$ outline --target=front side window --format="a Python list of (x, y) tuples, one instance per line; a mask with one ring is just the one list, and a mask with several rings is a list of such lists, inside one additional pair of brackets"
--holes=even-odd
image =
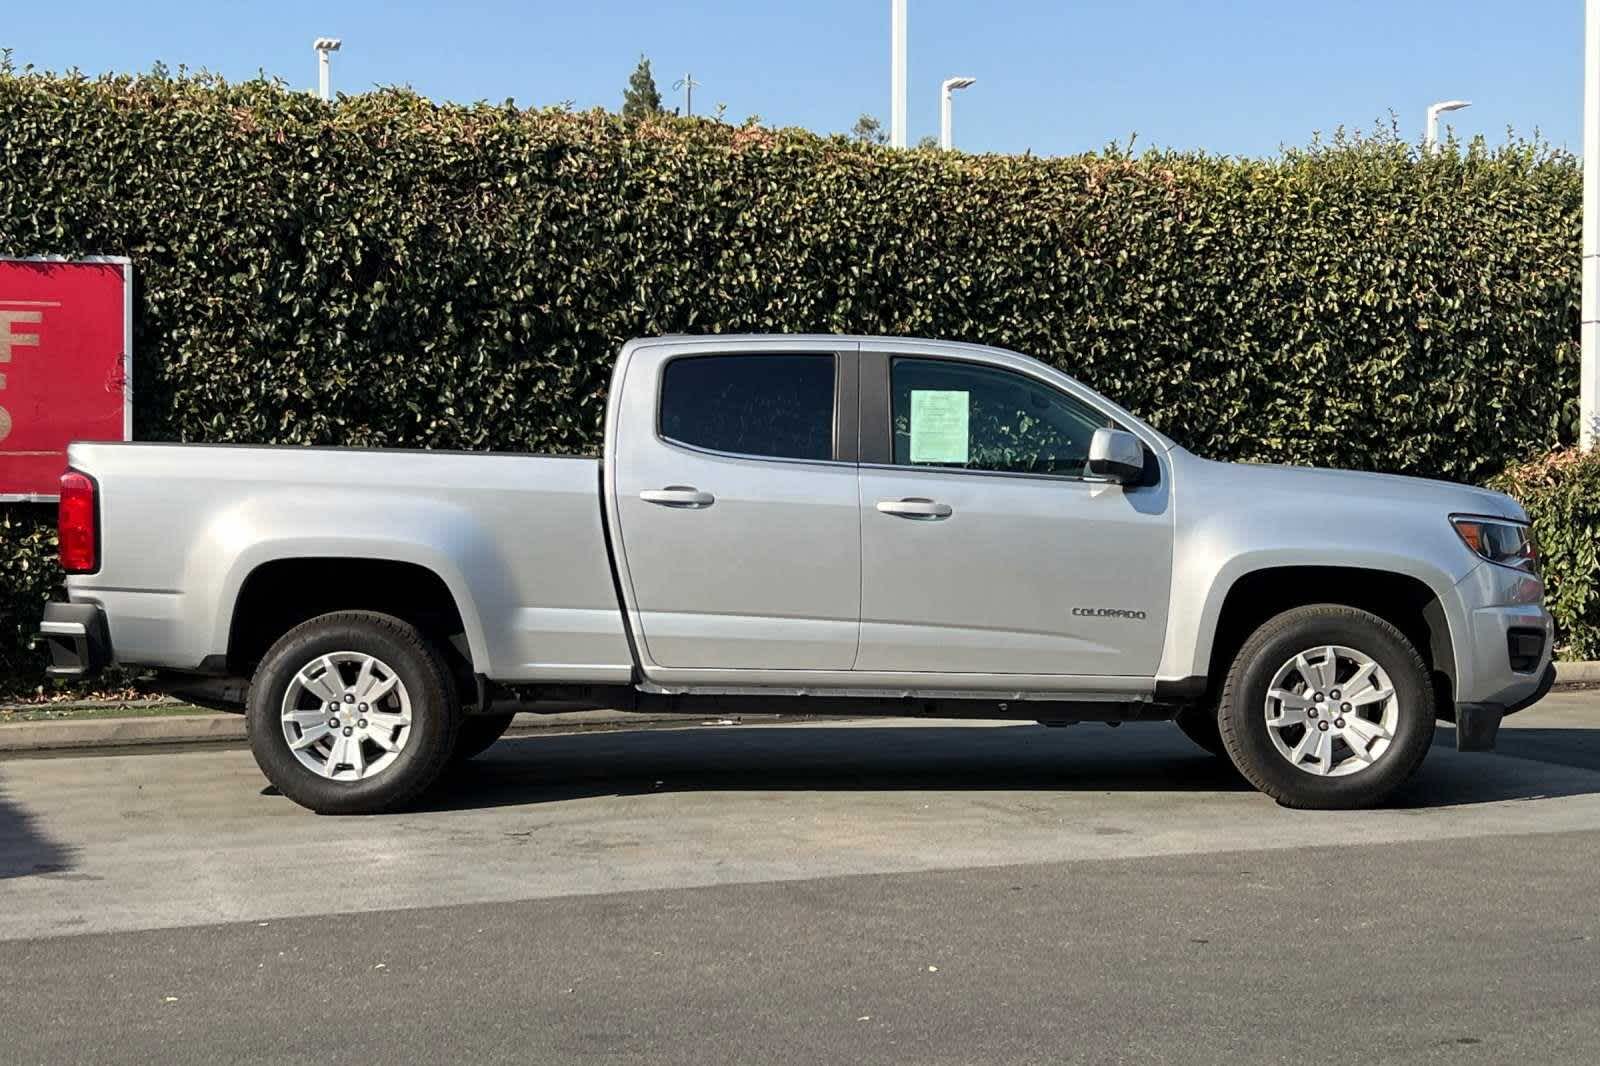
[(1081, 402), (1041, 382), (1007, 370), (946, 360), (894, 359), (891, 365), (893, 456), (895, 465), (942, 467), (994, 472), (1075, 476), (1084, 476), (1092, 434), (1108, 419)]
[(668, 362), (663, 370), (660, 406), (660, 433), (669, 440), (710, 450), (744, 455), (827, 461), (833, 458), (835, 363), (833, 355), (812, 355), (739, 355), (686, 357)]

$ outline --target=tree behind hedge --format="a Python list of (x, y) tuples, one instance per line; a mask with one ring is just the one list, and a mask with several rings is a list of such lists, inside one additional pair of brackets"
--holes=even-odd
[(630, 76), (624, 96), (621, 114), (624, 119), (638, 119), (657, 115), (663, 111), (661, 96), (654, 80), (650, 61), (642, 54), (635, 70)]
[[(211, 77), (63, 78), (0, 72), (0, 249), (11, 254), (127, 254), (135, 261), (135, 432), (141, 439), (381, 445), (566, 452), (597, 450), (612, 355), (628, 336), (659, 333), (834, 331), (935, 336), (1003, 345), (1042, 358), (1115, 397), (1200, 453), (1220, 458), (1325, 464), (1478, 480), (1573, 434), (1576, 404), (1581, 175), (1573, 158), (1526, 144), (1423, 156), (1391, 139), (1353, 139), (1259, 161), (1165, 152), (1056, 158), (894, 151), (806, 133), (664, 118), (625, 123), (610, 114), (433, 105), (406, 91), (386, 90), (329, 104), (266, 82), (226, 85)], [(0, 530), (2, 552), (33, 536)], [(20, 633), (34, 608), (9, 611)]]

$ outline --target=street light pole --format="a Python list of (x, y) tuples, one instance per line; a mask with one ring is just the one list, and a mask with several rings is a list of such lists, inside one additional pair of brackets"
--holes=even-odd
[(969, 87), (975, 83), (976, 79), (971, 77), (953, 77), (945, 80), (941, 85), (940, 98), (941, 119), (940, 148), (948, 151), (953, 147), (952, 126), (952, 95), (953, 91)]
[(1580, 391), (1579, 443), (1584, 450), (1594, 447), (1600, 426), (1600, 333), (1600, 0), (1586, 0), (1584, 37), (1585, 71), (1583, 111), (1583, 188)]
[(905, 149), (907, 142), (907, 81), (906, 42), (907, 0), (891, 0), (891, 87), (890, 146)]
[(683, 78), (674, 83), (673, 88), (685, 90), (685, 113), (688, 118), (693, 116), (692, 94), (694, 88), (702, 84), (693, 79), (692, 73), (686, 73)]
[(1440, 114), (1455, 111), (1471, 106), (1470, 101), (1452, 100), (1435, 103), (1429, 106), (1427, 110), (1424, 145), (1426, 151), (1432, 151), (1436, 148), (1438, 136), (1438, 120)]
[(319, 95), (322, 100), (327, 101), (331, 100), (330, 69), (330, 54), (340, 50), (342, 43), (341, 39), (322, 37), (315, 40), (314, 47), (319, 59)]

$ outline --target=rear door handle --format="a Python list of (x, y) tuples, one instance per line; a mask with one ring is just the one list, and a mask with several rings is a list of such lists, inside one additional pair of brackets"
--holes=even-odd
[(702, 508), (711, 506), (715, 500), (713, 494), (699, 490), (691, 486), (674, 485), (658, 490), (647, 490), (639, 492), (640, 498), (644, 501), (664, 506), (682, 508)]
[(908, 518), (924, 520), (936, 520), (946, 518), (953, 514), (953, 509), (950, 505), (933, 501), (925, 498), (907, 498), (896, 500), (881, 500), (876, 504), (877, 510), (883, 513)]

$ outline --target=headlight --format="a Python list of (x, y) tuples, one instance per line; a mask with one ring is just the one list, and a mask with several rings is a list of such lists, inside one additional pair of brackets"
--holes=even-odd
[(1538, 574), (1538, 553), (1531, 526), (1510, 521), (1472, 516), (1452, 516), (1451, 521), (1461, 539), (1474, 553), (1493, 563)]

